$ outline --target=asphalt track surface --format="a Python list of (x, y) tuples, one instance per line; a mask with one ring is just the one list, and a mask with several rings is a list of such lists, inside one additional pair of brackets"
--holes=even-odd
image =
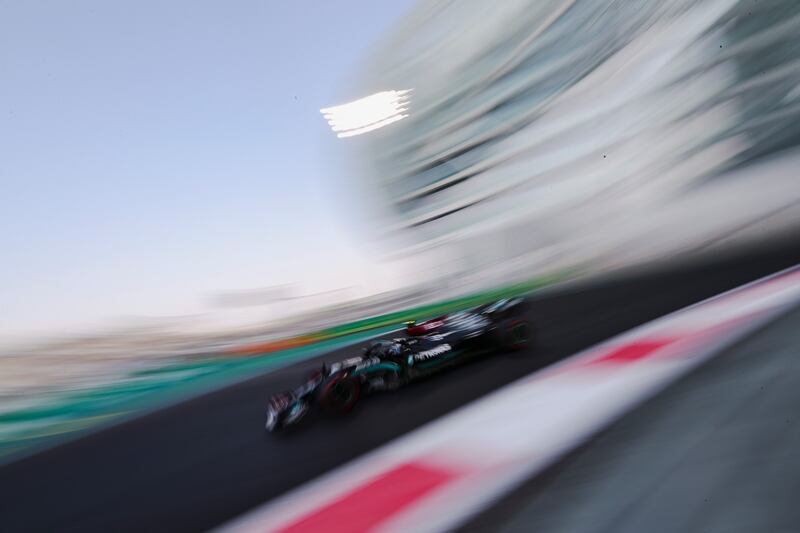
[(264, 434), (264, 404), (270, 394), (296, 386), (321, 360), (332, 361), (361, 350), (356, 347), (335, 351), (312, 361), (288, 367), (75, 440), (0, 467), (0, 528), (5, 531), (201, 531), (216, 526), (333, 468), (524, 375), (642, 323), (741, 284), (800, 262), (800, 245), (783, 243), (746, 254), (634, 273), (539, 296), (532, 301), (530, 316), (540, 330), (539, 348), (522, 355), (500, 355), (481, 359), (401, 390), (367, 398), (348, 416), (334, 419), (321, 418), (292, 433), (279, 436)]
[(715, 357), (627, 415), (461, 528), (461, 532), (476, 532), (621, 533), (718, 532), (735, 533), (800, 531), (800, 426), (800, 349), (800, 309), (796, 309)]

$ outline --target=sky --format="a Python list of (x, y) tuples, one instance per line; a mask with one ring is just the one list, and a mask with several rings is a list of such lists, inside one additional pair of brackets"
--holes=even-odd
[(318, 109), (358, 97), (355, 76), (372, 46), (413, 5), (414, 0), (379, 2), (372, 0), (219, 1), (73, 0), (69, 2), (0, 0), (0, 340), (93, 328), (125, 317), (182, 315), (205, 311), (213, 294), (295, 282), (301, 291), (321, 291), (361, 282), (381, 285), (371, 278), (357, 206), (341, 144), (329, 130)]

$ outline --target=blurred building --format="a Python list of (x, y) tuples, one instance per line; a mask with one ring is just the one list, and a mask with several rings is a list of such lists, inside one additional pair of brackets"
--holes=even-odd
[[(403, 238), (403, 253), (418, 254), (425, 250), (449, 249), (456, 274), (485, 273), (488, 279), (522, 275), (534, 264), (583, 262), (624, 243), (620, 238), (669, 204), (679, 204), (692, 192), (738, 169), (800, 144), (800, 2), (793, 0), (545, 0), (423, 0), (393, 32), (364, 69), (363, 94), (402, 91), (403, 102), (395, 105), (396, 116), (358, 131), (357, 146), (367, 164), (362, 181), (379, 200), (383, 236)], [(764, 205), (757, 212), (732, 205), (729, 212), (712, 215), (731, 220), (714, 228), (741, 225), (744, 211), (756, 218), (782, 207), (755, 196), (750, 200)], [(712, 193), (714, 197), (742, 198), (742, 188)]]

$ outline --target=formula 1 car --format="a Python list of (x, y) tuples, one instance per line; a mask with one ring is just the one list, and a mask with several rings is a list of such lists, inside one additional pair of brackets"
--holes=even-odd
[(534, 342), (535, 330), (523, 317), (526, 305), (524, 299), (503, 299), (487, 305), (437, 318), (435, 327), (430, 327), (428, 331), (408, 331), (415, 323), (407, 328), (408, 337), (374, 341), (365, 351), (363, 355), (346, 359), (321, 368), (296, 389), (272, 396), (268, 405), (266, 427), (268, 431), (280, 430), (297, 424), (315, 404), (328, 413), (341, 414), (349, 412), (363, 395), (377, 391), (392, 390), (477, 356), (489, 353), (523, 350)]

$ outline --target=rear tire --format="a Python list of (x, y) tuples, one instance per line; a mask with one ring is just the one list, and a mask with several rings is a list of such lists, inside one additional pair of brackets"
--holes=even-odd
[(360, 380), (339, 374), (330, 377), (322, 386), (320, 391), (318, 400), (320, 405), (326, 411), (333, 414), (345, 414), (351, 410), (355, 405), (360, 397), (361, 389), (361, 385)]
[(526, 320), (509, 318), (499, 322), (497, 329), (499, 338), (499, 342), (501, 349), (513, 352), (518, 352), (526, 349), (535, 344), (536, 340), (536, 331), (533, 325)]

